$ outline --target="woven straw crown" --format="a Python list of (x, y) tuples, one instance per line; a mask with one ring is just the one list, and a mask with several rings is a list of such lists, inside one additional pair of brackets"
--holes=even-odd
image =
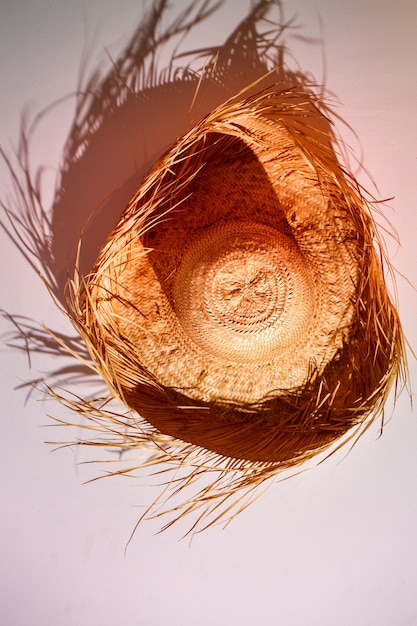
[(274, 86), (252, 97), (230, 99), (195, 126), (156, 164), (121, 217), (73, 305), (72, 314), (96, 364), (113, 393), (160, 432), (229, 457), (290, 466), (323, 449), (381, 407), (398, 370), (403, 340), (397, 314), (387, 294), (379, 254), (374, 247), (374, 223), (357, 185), (342, 170), (329, 143), (318, 128), (321, 115), (293, 93)]

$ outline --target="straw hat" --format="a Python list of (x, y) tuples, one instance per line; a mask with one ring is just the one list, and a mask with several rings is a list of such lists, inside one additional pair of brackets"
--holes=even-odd
[(220, 106), (182, 137), (151, 171), (120, 218), (119, 223), (101, 251), (94, 270), (76, 294), (72, 314), (98, 368), (113, 393), (158, 431), (227, 457), (290, 466), (312, 456), (380, 410), (398, 372), (402, 355), (402, 334), (398, 317), (386, 291), (379, 252), (375, 248), (374, 223), (357, 185), (342, 170), (327, 139), (318, 130), (321, 115), (290, 91), (283, 93), (275, 86), (248, 98), (237, 97)]

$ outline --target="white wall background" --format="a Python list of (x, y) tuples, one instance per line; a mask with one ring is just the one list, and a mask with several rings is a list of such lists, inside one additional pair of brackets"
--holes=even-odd
[[(195, 538), (191, 546), (180, 538), (182, 526), (157, 536), (158, 525), (150, 523), (141, 526), (125, 556), (123, 548), (149, 492), (136, 480), (111, 479), (82, 486), (86, 475), (77, 453), (68, 449), (52, 453), (45, 440), (65, 436), (42, 426), (49, 423), (48, 414), (63, 415), (63, 409), (35, 394), (25, 403), (26, 391), (14, 389), (23, 380), (43, 374), (52, 364), (39, 358), (30, 372), (25, 355), (1, 344), (0, 349), (1, 395), (0, 482), (2, 510), (0, 518), (0, 623), (10, 626), (136, 625), (141, 626), (238, 626), (261, 625), (415, 626), (417, 622), (417, 427), (407, 394), (401, 396), (380, 440), (376, 423), (346, 458), (343, 454), (294, 479), (275, 486), (223, 531), (217, 527)], [(285, 15), (298, 14), (301, 35), (318, 40), (307, 42), (292, 36), (291, 51), (303, 70), (310, 72), (340, 100), (339, 114), (354, 128), (359, 140), (352, 146), (377, 183), (380, 198), (396, 196), (387, 212), (402, 241), (393, 261), (398, 271), (417, 286), (416, 205), (417, 153), (417, 3), (413, 0), (286, 0)], [(17, 141), (24, 106), (34, 112), (75, 90), (84, 43), (94, 41), (93, 50), (99, 57), (104, 47), (117, 54), (151, 1), (53, 0), (2, 0), (0, 10), (0, 143), (7, 152)], [(23, 314), (61, 330), (67, 329), (40, 281), (4, 234), (0, 232), (0, 306), (10, 313)], [(47, 118), (35, 140), (34, 163), (57, 166), (71, 118), (71, 104), (61, 106)], [(219, 44), (245, 14), (248, 2), (228, 0), (204, 28), (205, 44)], [(417, 293), (401, 276), (398, 283), (401, 316), (410, 344), (417, 350)], [(9, 185), (6, 167), (0, 162), (0, 191), (2, 198)], [(410, 358), (410, 377), (416, 386), (416, 362)], [(1, 320), (0, 332), (8, 333), (10, 325)], [(174, 10), (184, 5), (184, 0), (173, 0)], [(190, 47), (204, 45), (200, 39), (193, 42), (190, 34)], [(369, 180), (361, 173), (359, 178), (369, 187)]]

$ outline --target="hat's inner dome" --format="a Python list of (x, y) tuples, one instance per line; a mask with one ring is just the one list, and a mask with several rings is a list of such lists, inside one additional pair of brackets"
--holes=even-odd
[(303, 337), (314, 313), (316, 294), (311, 273), (287, 222), (283, 209), (264, 168), (250, 148), (239, 138), (212, 134), (206, 137), (204, 145), (195, 147), (198, 173), (172, 201), (174, 207), (148, 231), (144, 244), (151, 249), (148, 257), (184, 334), (207, 355), (236, 363), (262, 363), (275, 359)]
[(173, 285), (173, 302), (178, 319), (185, 332), (193, 341), (207, 352), (224, 359), (251, 362), (262, 362), (275, 357), (277, 351), (296, 341), (303, 332), (312, 314), (314, 300), (309, 273), (293, 240), (289, 237), (266, 225), (254, 222), (231, 221), (218, 223), (201, 231), (188, 246), (184, 252), (181, 264), (176, 273)]
[[(129, 284), (138, 313), (134, 327), (141, 361), (161, 385), (178, 390), (199, 401), (223, 398), (239, 402), (254, 402), (265, 397), (273, 389), (292, 389), (305, 383), (313, 363), (322, 362), (328, 351), (328, 332), (317, 317), (319, 309), (318, 300), (319, 287), (316, 274), (312, 270), (287, 219), (297, 208), (289, 200), (278, 193), (267, 170), (249, 146), (236, 137), (223, 137), (213, 133), (200, 145), (192, 146), (196, 153), (190, 156), (188, 166), (194, 168), (189, 179), (181, 178), (183, 161), (169, 170), (176, 193), (166, 193), (164, 200), (149, 217), (149, 223), (138, 247), (137, 262), (129, 266), (135, 277)], [(287, 185), (287, 172), (284, 168), (282, 185)]]

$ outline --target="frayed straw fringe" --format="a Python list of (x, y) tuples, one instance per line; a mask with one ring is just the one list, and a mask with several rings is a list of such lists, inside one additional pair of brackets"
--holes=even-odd
[[(75, 444), (101, 449), (138, 451), (138, 460), (104, 475), (130, 474), (136, 470), (153, 470), (165, 482), (159, 496), (146, 510), (139, 521), (167, 515), (166, 527), (191, 514), (190, 534), (222, 521), (226, 523), (252, 502), (283, 470), (296, 469), (320, 453), (326, 458), (348, 442), (355, 442), (381, 414), (389, 392), (394, 387), (396, 396), (407, 379), (404, 339), (398, 315), (386, 289), (384, 272), (395, 278), (373, 215), (380, 214), (379, 206), (341, 165), (335, 155), (346, 155), (345, 147), (330, 127), (332, 115), (323, 96), (300, 74), (272, 85), (277, 76), (282, 77), (276, 42), (287, 24), (260, 36), (255, 27), (275, 2), (261, 0), (220, 50), (211, 49), (188, 53), (193, 58), (208, 58), (199, 74), (192, 67), (193, 61), (181, 70), (172, 64), (162, 73), (156, 70), (159, 48), (206, 18), (218, 5), (209, 2), (193, 3), (161, 34), (157, 28), (168, 2), (159, 0), (105, 80), (95, 73), (88, 82), (80, 80), (76, 116), (65, 151), (62, 175), (81, 159), (108, 112), (149, 90), (172, 83), (192, 85), (195, 90), (189, 114), (198, 120), (208, 85), (233, 85), (236, 93), (204, 117), (155, 165), (128, 206), (100, 254), (92, 273), (85, 276), (78, 256), (74, 275), (66, 287), (66, 312), (83, 341), (83, 345), (51, 332), (60, 354), (64, 349), (106, 385), (109, 391), (92, 398), (60, 391), (56, 386), (48, 386), (49, 394), (83, 419), (77, 426), (87, 434)], [(329, 348), (322, 347), (318, 360), (311, 359), (299, 385), (269, 388), (269, 393), (242, 392), (240, 400), (212, 393), (209, 385), (200, 399), (194, 389), (167, 385), (146, 365), (138, 340), (149, 331), (133, 286), (124, 279), (125, 268), (144, 267), (157, 253), (153, 234), (170, 228), (180, 214), (185, 214), (211, 161), (221, 161), (222, 154), (244, 160), (249, 153), (268, 170), (270, 183), (274, 168), (289, 178), (296, 172), (327, 201), (315, 221), (305, 222), (308, 206), (297, 214), (297, 205), (285, 215), (290, 228), (305, 245), (304, 256), (312, 258), (307, 245), (309, 229), (317, 235), (328, 231), (330, 242), (314, 249), (320, 258), (337, 249), (344, 271), (342, 284), (349, 296), (333, 304), (340, 321), (328, 333)], [(63, 292), (53, 269), (50, 220), (42, 206), (38, 177), (25, 176), (21, 184), (3, 150), (23, 211), (15, 213), (5, 208), (9, 221), (8, 232), (33, 267), (40, 263), (49, 291), (59, 307)], [(233, 58), (241, 55), (259, 78), (240, 91), (241, 76), (233, 74)], [(29, 334), (48, 354), (52, 346), (39, 331), (34, 333), (23, 319), (16, 323), (26, 342)], [(26, 175), (29, 161), (27, 148), (33, 127), (22, 131), (19, 163)], [(328, 263), (320, 280), (338, 283), (335, 279)], [(74, 425), (57, 419), (58, 424)]]

